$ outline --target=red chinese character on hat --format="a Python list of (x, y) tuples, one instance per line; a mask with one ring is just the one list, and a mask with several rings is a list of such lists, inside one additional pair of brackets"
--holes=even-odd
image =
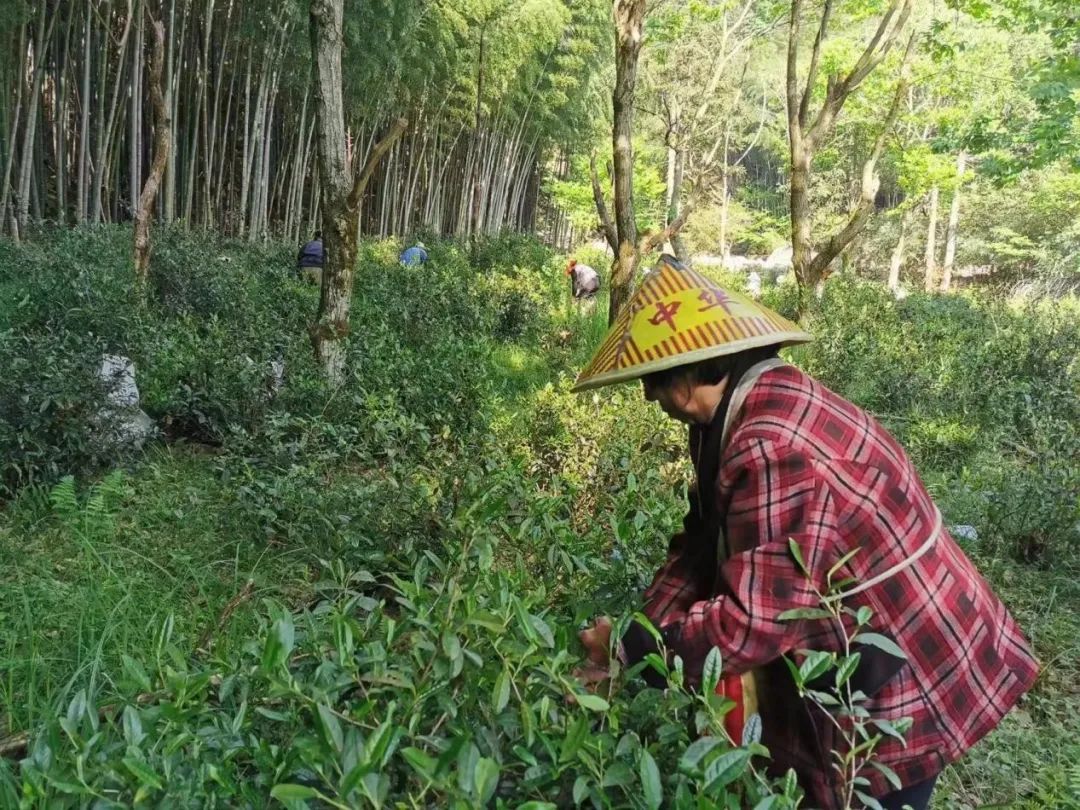
[(706, 305), (698, 309), (698, 312), (704, 312), (717, 307), (723, 308), (724, 312), (730, 315), (731, 311), (728, 306), (733, 300), (725, 293), (721, 290), (714, 288), (703, 290), (698, 297)]
[(671, 328), (673, 332), (678, 331), (673, 318), (677, 314), (682, 302), (676, 301), (669, 303), (660, 301), (656, 303), (656, 313), (648, 320), (652, 325), (657, 326), (663, 323), (667, 323)]

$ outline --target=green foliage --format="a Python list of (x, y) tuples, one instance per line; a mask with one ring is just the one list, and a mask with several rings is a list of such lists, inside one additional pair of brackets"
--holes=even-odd
[[(76, 452), (80, 431), (56, 432), (43, 452), (55, 487), (23, 487), (0, 519), (0, 696), (10, 729), (33, 731), (25, 761), (0, 763), (0, 802), (14, 806), (153, 805), (288, 806), (476, 806), (486, 799), (509, 806), (795, 806), (794, 783), (764, 780), (749, 747), (731, 747), (720, 729), (727, 704), (686, 693), (676, 666), (667, 694), (631, 685), (587, 695), (574, 683), (577, 626), (599, 612), (628, 617), (681, 517), (689, 472), (682, 429), (645, 404), (632, 384), (583, 396), (569, 394), (570, 381), (602, 337), (607, 313), (581, 314), (567, 300), (563, 261), (528, 240), (505, 237), (477, 244), (472, 262), (457, 244), (432, 242), (429, 265), (406, 269), (396, 263), (397, 244), (364, 243), (358, 262), (349, 379), (335, 392), (322, 387), (303, 332), (316, 292), (290, 277), (291, 252), (169, 236), (148, 309), (129, 308), (122, 263), (125, 233), (90, 231), (8, 253), (42, 270), (16, 285), (55, 296), (56, 306), (20, 304), (7, 317), (7, 330), (26, 339), (60, 335), (50, 349), (60, 358), (89, 327), (127, 342), (88, 342), (87, 363), (98, 350), (127, 350), (136, 358), (146, 406), (157, 419), (201, 412), (220, 447), (160, 446), (96, 485)], [(819, 340), (792, 353), (804, 367), (881, 418), (907, 444), (951, 523), (972, 523), (988, 576), (1045, 577), (1076, 564), (1077, 312), (1074, 301), (1016, 305), (982, 296), (912, 297), (899, 303), (873, 286), (838, 277), (808, 324)], [(1029, 588), (1008, 592), (1045, 659), (1075, 669), (1074, 593), (1062, 585), (1059, 615)], [(1068, 739), (1072, 702), (1053, 678), (1068, 683), (1073, 670), (1050, 669), (1030, 709), (1054, 720), (1054, 739)], [(278, 346), (286, 351), (285, 385), (270, 399), (256, 372), (228, 359)], [(1067, 767), (1056, 757), (1029, 770), (1041, 780), (1030, 795), (1066, 796)], [(63, 283), (86, 271), (85, 312), (62, 298)], [(816, 658), (803, 674), (836, 664), (841, 683), (853, 659)], [(793, 303), (790, 287), (771, 287), (767, 302), (786, 312)], [(1001, 750), (992, 748), (971, 767), (999, 775)], [(17, 412), (41, 433), (53, 413)], [(1005, 796), (1001, 776), (987, 776), (986, 799)], [(223, 269), (170, 278), (196, 262)], [(1002, 740), (1032, 739), (1013, 725)], [(24, 389), (44, 384), (25, 371)], [(31, 344), (9, 343), (12, 358)]]
[[(635, 154), (633, 179), (634, 189), (634, 210), (638, 231), (643, 234), (660, 227), (664, 221), (664, 203), (665, 183), (660, 168), (663, 164), (661, 151), (642, 139), (636, 139), (634, 145)], [(580, 234), (588, 234), (598, 229), (599, 221), (592, 189), (588, 154), (580, 154), (571, 163), (568, 177), (564, 179), (551, 178), (546, 181), (545, 190), (559, 207), (563, 209)], [(612, 195), (612, 180), (607, 163), (600, 156), (597, 161), (597, 169), (600, 186), (604, 193), (609, 216), (614, 217), (614, 203)], [(601, 148), (598, 155), (605, 154)]]

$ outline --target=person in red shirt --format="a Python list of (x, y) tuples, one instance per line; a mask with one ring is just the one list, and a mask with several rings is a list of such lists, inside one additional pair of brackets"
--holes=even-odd
[[(865, 768), (866, 792), (886, 808), (927, 808), (937, 775), (995, 727), (1037, 679), (1038, 664), (1018, 625), (943, 525), (941, 515), (902, 447), (872, 416), (777, 356), (779, 347), (811, 339), (794, 324), (665, 257), (628, 304), (576, 386), (576, 391), (641, 378), (645, 398), (688, 426), (696, 477), (683, 530), (671, 540), (666, 560), (644, 595), (644, 613), (660, 632), (667, 654), (680, 656), (690, 685), (699, 685), (706, 657), (714, 647), (720, 652), (724, 682), (751, 687), (774, 773), (795, 769), (811, 806), (828, 810), (845, 806), (845, 787), (831, 756), (844, 741), (823, 707), (800, 697), (784, 658), (799, 659), (802, 650), (843, 651), (845, 635), (832, 619), (781, 620), (787, 610), (820, 607), (830, 569), (855, 550), (842, 570), (854, 579), (841, 595), (847, 608), (872, 610), (871, 630), (894, 642), (903, 658), (867, 645), (853, 679), (869, 699), (863, 704), (873, 718), (911, 721), (903, 742), (886, 736), (873, 756), (896, 773), (903, 787), (898, 792), (877, 769)], [(585, 681), (606, 675), (611, 649), (628, 665), (659, 649), (651, 634), (636, 623), (613, 645), (610, 620), (603, 617), (580, 635), (593, 667), (584, 670)], [(664, 680), (647, 667), (645, 679), (662, 688)], [(790, 542), (797, 543), (808, 574), (797, 563)]]

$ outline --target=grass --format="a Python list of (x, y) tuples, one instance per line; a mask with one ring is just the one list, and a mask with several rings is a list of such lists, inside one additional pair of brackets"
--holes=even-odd
[[(192, 646), (209, 633), (216, 644), (229, 641), (216, 635), (216, 616), (252, 579), (255, 598), (271, 595), (291, 602), (309, 592), (311, 553), (305, 549), (253, 545), (247, 532), (240, 533), (228, 518), (233, 493), (223, 488), (202, 454), (180, 447), (154, 449), (132, 474), (115, 477), (105, 498), (103, 518), (94, 519), (88, 505), (103, 485), (90, 485), (74, 504), (50, 503), (46, 491), (25, 491), (0, 524), (0, 591), (6, 595), (0, 610), (0, 714), (7, 732), (30, 728), (68, 701), (73, 687), (108, 678), (120, 669), (121, 656), (148, 650), (163, 621), (172, 615), (177, 634)], [(251, 630), (251, 613), (241, 610), (229, 622), (224, 633), (239, 638)]]

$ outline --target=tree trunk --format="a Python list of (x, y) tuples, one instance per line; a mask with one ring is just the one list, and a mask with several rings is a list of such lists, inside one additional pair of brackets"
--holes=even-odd
[(676, 150), (673, 183), (673, 190), (668, 219), (666, 227), (671, 232), (670, 241), (671, 246), (677, 258), (685, 264), (689, 264), (690, 258), (688, 250), (680, 230), (671, 230), (671, 225), (682, 217), (683, 206), (682, 201), (682, 192), (684, 173), (685, 153), (681, 150)]
[(612, 270), (609, 312), (609, 324), (613, 323), (631, 295), (637, 261), (637, 235), (633, 196), (633, 162), (632, 141), (633, 107), (639, 55), (642, 43), (645, 0), (614, 0), (614, 14), (616, 30), (616, 76), (613, 94), (613, 168), (615, 223), (618, 245)]
[(947, 229), (945, 253), (942, 272), (941, 292), (949, 292), (957, 245), (957, 233), (960, 215), (961, 191), (967, 156), (965, 151), (961, 150), (957, 159), (957, 166), (956, 183), (953, 195)]
[(344, 383), (346, 367), (346, 339), (349, 332), (349, 317), (358, 233), (358, 212), (364, 191), (378, 163), (405, 129), (406, 121), (397, 120), (387, 135), (373, 148), (362, 171), (353, 179), (350, 175), (346, 157), (346, 134), (342, 86), (343, 0), (310, 0), (310, 30), (312, 57), (316, 69), (315, 98), (318, 141), (324, 252), (324, 264), (319, 306), (316, 319), (310, 330), (314, 352), (328, 380), (336, 386)]
[(925, 265), (924, 288), (927, 292), (933, 290), (936, 271), (936, 239), (938, 220), (939, 189), (936, 185), (931, 188), (929, 199), (929, 212), (925, 253)]
[[(171, 0), (169, 11), (169, 27), (170, 37), (167, 49), (165, 71), (165, 102), (169, 109), (170, 118), (175, 117), (176, 109), (175, 74), (176, 76), (175, 62), (176, 0)], [(173, 222), (175, 218), (176, 180), (177, 175), (175, 150), (170, 150), (166, 165), (165, 175), (163, 181), (163, 217), (166, 222)], [(164, 18), (164, 7), (160, 10)]]
[(91, 76), (91, 59), (93, 32), (91, 11), (92, 5), (87, 1), (84, 31), (82, 89), (80, 101), (81, 113), (79, 139), (79, 160), (77, 182), (76, 223), (82, 225), (86, 224), (88, 203), (87, 192), (89, 165), (89, 117), (91, 102), (90, 84)]
[(833, 73), (828, 76), (824, 97), (816, 114), (811, 115), (832, 10), (834, 0), (824, 0), (805, 76), (800, 79), (799, 54), (803, 0), (791, 0), (786, 71), (786, 99), (790, 157), (790, 211), (794, 274), (799, 284), (801, 302), (806, 303), (809, 295), (828, 274), (828, 267), (862, 231), (872, 212), (879, 183), (875, 167), (884, 149), (886, 138), (894, 125), (910, 79), (910, 63), (914, 53), (915, 35), (909, 36), (901, 68), (901, 75), (889, 109), (869, 156), (863, 165), (859, 197), (849, 214), (845, 225), (819, 246), (817, 256), (813, 252), (809, 198), (811, 170), (814, 155), (832, 131), (839, 115), (852, 93), (886, 57), (898, 39), (912, 11), (913, 0), (890, 0), (874, 34), (858, 59), (846, 74)]
[(903, 263), (907, 233), (912, 215), (910, 207), (901, 214), (899, 236), (891, 256), (888, 280), (888, 286), (895, 294), (900, 288), (900, 273)]
[(36, 129), (41, 88), (45, 70), (45, 43), (50, 34), (55, 17), (49, 24), (48, 34), (46, 30), (47, 4), (42, 3), (36, 36), (33, 43), (34, 65), (33, 81), (28, 100), (26, 123), (21, 154), (17, 211), (17, 223), (19, 232), (25, 232), (28, 223), (31, 181)]
[[(117, 73), (112, 84), (113, 89), (108, 118), (104, 118), (104, 100), (108, 74), (108, 55), (103, 53), (99, 87), (100, 99), (98, 121), (98, 137), (94, 168), (92, 218), (93, 223), (101, 222), (104, 217), (104, 187), (108, 177), (109, 153), (117, 118), (119, 96), (123, 83), (123, 67), (132, 19), (132, 0), (128, 0), (126, 19), (118, 47)], [(102, 33), (102, 42), (109, 43), (109, 33), (107, 27)]]
[(129, 198), (133, 218), (138, 222), (139, 218), (140, 183), (142, 171), (142, 151), (141, 142), (143, 114), (142, 109), (142, 79), (144, 52), (144, 42), (143, 3), (139, 0), (135, 5), (134, 13), (136, 18), (134, 42), (132, 58), (131, 93), (131, 114), (129, 122)]
[(165, 46), (164, 27), (161, 21), (153, 20), (151, 25), (154, 37), (154, 48), (151, 55), (150, 74), (150, 91), (155, 117), (152, 161), (149, 174), (141, 192), (136, 210), (134, 233), (134, 261), (137, 281), (145, 288), (148, 277), (151, 244), (150, 237), (150, 222), (153, 214), (155, 198), (163, 176), (171, 149), (171, 113), (164, 96), (162, 80)]
[(0, 232), (10, 221), (10, 233), (17, 243), (19, 236), (15, 216), (15, 206), (10, 197), (12, 172), (15, 162), (16, 152), (15, 145), (23, 103), (27, 62), (27, 45), (24, 25), (20, 30), (20, 36), (18, 45), (20, 56), (17, 66), (18, 73), (16, 77), (15, 105), (7, 142), (3, 178), (0, 188)]

